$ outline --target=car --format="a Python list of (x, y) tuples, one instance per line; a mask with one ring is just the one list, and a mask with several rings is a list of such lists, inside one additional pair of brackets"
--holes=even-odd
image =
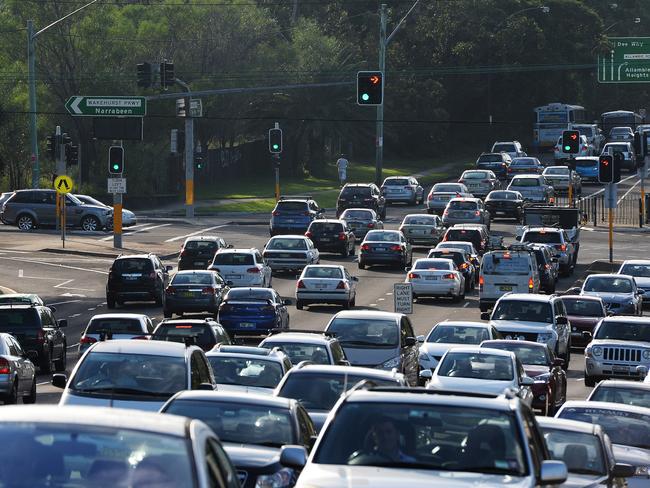
[(650, 260), (624, 260), (617, 272), (619, 274), (633, 276), (635, 282), (643, 300), (641, 304), (646, 305), (645, 297), (648, 297), (648, 303), (650, 306)]
[(210, 270), (183, 270), (175, 273), (165, 290), (165, 296), (163, 310), (164, 318), (171, 318), (173, 314), (182, 315), (186, 313), (208, 312), (216, 316), (224, 296), (229, 289), (222, 277), (217, 272)]
[(617, 488), (627, 486), (626, 478), (633, 476), (636, 470), (631, 464), (616, 462), (611, 441), (600, 425), (595, 425), (584, 422), (554, 418), (547, 418), (539, 417), (537, 421), (548, 449), (553, 458), (565, 463), (569, 472), (569, 476), (566, 486), (586, 487), (597, 486), (612, 488)]
[(274, 390), (288, 371), (292, 368), (292, 363), (288, 356), (278, 348), (271, 349), (247, 346), (218, 345), (206, 354), (215, 375), (218, 391), (249, 392), (272, 394)]
[(637, 156), (632, 143), (630, 142), (608, 142), (603, 148), (601, 155), (612, 155), (617, 161), (620, 157), (621, 170), (626, 169), (629, 171), (635, 171), (637, 166)]
[(270, 349), (278, 348), (287, 355), (293, 364), (296, 365), (303, 361), (308, 361), (314, 364), (350, 365), (339, 340), (334, 334), (315, 331), (299, 331), (293, 328), (292, 331), (272, 331), (271, 334), (260, 342), (258, 347)]
[(599, 183), (599, 157), (595, 156), (596, 157), (578, 157), (573, 160), (575, 167), (575, 171), (583, 182), (588, 182)]
[(385, 199), (386, 204), (397, 202), (404, 202), (413, 205), (423, 204), (424, 200), (424, 190), (415, 177), (401, 177), (397, 176), (386, 178), (380, 188), (381, 192)]
[(427, 197), (427, 213), (432, 214), (442, 214), (449, 200), (456, 197), (462, 197), (469, 198), (474, 197), (463, 183), (436, 183), (431, 189)]
[(345, 267), (340, 265), (308, 265), (303, 270), (296, 283), (296, 307), (299, 311), (306, 305), (321, 303), (329, 303), (340, 304), (345, 310), (355, 306), (356, 300), (356, 291), (358, 278), (351, 276)]
[(179, 253), (177, 267), (178, 271), (195, 269), (204, 270), (212, 263), (217, 250), (229, 247), (223, 238), (216, 236), (208, 235), (188, 236), (183, 244)]
[(355, 254), (355, 246), (356, 236), (347, 224), (345, 220), (325, 219), (312, 221), (304, 235), (312, 241), (319, 252), (331, 251), (332, 252), (340, 253), (344, 258)]
[(304, 236), (284, 235), (276, 235), (269, 240), (265, 246), (262, 254), (266, 262), (273, 272), (282, 272), (302, 270), (306, 266), (310, 264), (318, 264), (320, 261), (320, 254), (318, 250), (310, 239)]
[(496, 328), (506, 339), (516, 339), (547, 344), (555, 356), (564, 360), (563, 368), (568, 371), (571, 354), (570, 328), (563, 302), (558, 295), (548, 295), (517, 293), (509, 293), (498, 299), (491, 314), (485, 312), (481, 313), (481, 320), (488, 319), (490, 324)]
[(10, 333), (0, 333), (0, 399), (2, 399), (5, 405), (17, 403), (19, 398), (22, 398), (24, 404), (32, 404), (36, 402), (37, 395), (36, 382), (36, 368), (33, 362), (31, 361), (30, 356), (36, 360), (36, 356), (33, 353), (29, 356), (22, 348), (16, 339)]
[(567, 401), (560, 409), (555, 417), (561, 419), (575, 420), (601, 426), (613, 444), (613, 452), (616, 462), (630, 464), (635, 467), (635, 475), (626, 479), (628, 488), (636, 488), (647, 487), (650, 476), (647, 469), (650, 464), (650, 449), (648, 442), (650, 435), (650, 409), (614, 403), (583, 401)]
[(57, 371), (65, 371), (67, 364), (67, 340), (63, 329), (69, 325), (66, 319), (57, 320), (51, 308), (41, 305), (22, 304), (18, 305), (0, 305), (0, 332), (9, 333), (17, 340), (23, 350), (30, 355), (31, 360), (37, 365), (41, 374), (49, 374), (53, 369)]
[(271, 237), (277, 235), (304, 234), (312, 221), (323, 217), (324, 211), (311, 196), (295, 197), (280, 196), (272, 212), (269, 227), (269, 232)]
[(556, 285), (559, 275), (559, 268), (558, 259), (554, 257), (554, 248), (546, 244), (533, 244), (528, 246), (535, 255), (540, 281), (540, 290), (547, 294), (551, 294), (555, 293)]
[[(470, 260), (477, 270), (480, 266), (480, 260), (478, 252), (475, 248), (473, 243), (468, 241), (444, 241), (439, 243), (438, 243), (434, 249), (436, 250), (449, 249), (461, 249), (467, 252), (470, 256)], [(478, 272), (475, 277), (478, 279)]]
[(223, 487), (236, 488), (240, 486), (235, 470), (215, 433), (203, 422), (184, 417), (129, 410), (91, 407), (63, 407), (39, 405), (27, 409), (21, 406), (4, 407), (0, 427), (4, 440), (13, 445), (0, 462), (3, 486), (45, 487), (49, 486), (70, 487), (74, 486), (103, 487), (171, 487), (198, 488)]
[(560, 297), (565, 306), (567, 317), (571, 325), (571, 338), (572, 346), (584, 348), (591, 340), (595, 327), (602, 318), (608, 315), (605, 305), (601, 298), (593, 296), (566, 295)]
[(487, 251), (490, 243), (490, 236), (488, 226), (481, 224), (455, 224), (447, 229), (442, 239), (442, 242), (459, 241), (471, 242), (477, 254), (482, 255)]
[(541, 175), (534, 175), (528, 174), (514, 176), (508, 185), (507, 190), (520, 192), (519, 193), (523, 196), (525, 201), (548, 204), (554, 201), (555, 194), (552, 186), (548, 184), (545, 177)]
[(490, 212), (491, 219), (494, 220), (498, 218), (510, 218), (520, 222), (523, 217), (525, 201), (522, 195), (517, 191), (505, 190), (491, 191), (484, 200), (486, 210)]
[(127, 301), (153, 301), (159, 306), (164, 306), (165, 290), (169, 282), (169, 272), (174, 268), (164, 265), (158, 256), (152, 253), (136, 254), (119, 255), (113, 262), (109, 270), (106, 288), (106, 300), (108, 309), (113, 309), (118, 305), (122, 305)]
[(490, 153), (482, 153), (478, 158), (476, 162), (476, 168), (479, 169), (490, 170), (494, 172), (497, 177), (503, 179), (507, 178), (507, 170), (512, 161), (511, 156), (504, 152), (492, 152)]
[(527, 156), (520, 142), (515, 140), (516, 141), (498, 141), (493, 144), (491, 151), (493, 153), (504, 153), (513, 158), (523, 157)]
[(474, 196), (479, 197), (484, 197), (490, 192), (501, 188), (501, 184), (494, 172), (487, 170), (465, 170), (462, 174), (458, 182), (463, 183)]
[(579, 138), (578, 153), (568, 153), (564, 151), (563, 144), (563, 138), (564, 137), (560, 136), (554, 148), (554, 160), (556, 163), (560, 162), (564, 162), (568, 160), (574, 156), (584, 157), (591, 156), (595, 153), (594, 147), (589, 143), (585, 135), (580, 135)]
[(449, 297), (455, 302), (465, 299), (465, 278), (451, 259), (436, 259), (420, 258), (415, 261), (412, 268), (408, 269), (405, 282), (412, 285), (413, 298), (418, 299), (424, 297)]
[(601, 320), (595, 330), (592, 341), (588, 344), (584, 351), (585, 360), (584, 381), (586, 386), (594, 386), (599, 379), (610, 378), (643, 379), (650, 368), (650, 319), (639, 317), (606, 317)]
[(86, 406), (121, 408), (152, 411), (158, 411), (167, 400), (178, 391), (198, 389), (214, 389), (215, 381), (211, 367), (202, 349), (194, 345), (152, 340), (148, 341), (113, 340), (96, 342), (80, 359), (69, 378), (63, 373), (57, 373), (52, 376), (52, 386), (64, 389), (59, 402), (59, 406), (81, 405)]
[[(84, 204), (89, 205), (95, 206), (99, 207), (112, 208), (112, 207), (88, 195), (74, 194), (74, 196)], [(128, 227), (137, 225), (137, 220), (136, 215), (132, 211), (122, 208), (122, 227)]]
[(444, 227), (441, 219), (438, 215), (418, 214), (408, 214), (403, 219), (399, 229), (404, 235), (407, 240), (413, 245), (435, 246), (440, 240), (444, 231)]
[[(309, 449), (315, 433), (311, 420), (302, 406), (295, 400), (252, 393), (242, 395), (234, 392), (191, 392), (183, 391), (169, 399), (161, 409), (161, 413), (198, 419), (206, 423), (219, 438), (225, 451), (235, 467), (240, 481), (245, 488), (282, 486), (292, 488), (301, 471), (282, 464), (284, 450), (292, 448)], [(214, 486), (229, 486), (215, 484)]]
[(523, 488), (556, 485), (565, 481), (568, 472), (563, 462), (551, 460), (530, 408), (513, 395), (490, 397), (465, 394), (447, 394), (438, 391), (410, 388), (375, 387), (368, 385), (351, 391), (338, 402), (325, 424), (298, 481), (297, 488), (321, 488), (339, 486), (356, 486), (356, 480), (362, 480), (369, 486), (380, 488), (407, 486), (418, 488), (437, 486), (469, 487), (478, 485), (495, 487), (510, 484)]
[(0, 215), (2, 212), (2, 208), (4, 203), (12, 196), (14, 192), (12, 191), (8, 191), (10, 192), (4, 192), (0, 193)]
[(254, 336), (267, 335), (272, 329), (289, 329), (290, 317), (287, 307), (291, 301), (283, 299), (273, 288), (251, 287), (249, 288), (238, 288), (230, 289), (220, 304), (218, 316), (219, 323), (234, 337), (241, 336)]
[(363, 269), (367, 266), (375, 264), (386, 264), (395, 266), (401, 269), (411, 265), (412, 261), (412, 247), (401, 231), (374, 230), (367, 233), (359, 248), (358, 261), (358, 268)]
[(344, 221), (350, 230), (354, 233), (355, 239), (362, 240), (370, 230), (380, 230), (384, 228), (384, 224), (379, 218), (376, 212), (371, 209), (349, 208), (344, 210), (340, 216), (340, 220)]
[[(557, 253), (557, 251), (562, 251), (562, 244), (567, 244), (567, 248), (572, 252), (572, 261), (577, 264), (580, 245), (580, 232), (583, 220), (583, 215), (580, 209), (572, 207), (561, 207), (533, 204), (525, 206), (524, 213), (523, 226), (517, 226), (515, 229), (515, 239), (520, 240), (525, 231), (533, 227), (552, 228), (554, 232), (562, 231), (562, 236), (546, 236), (547, 238), (551, 237), (557, 241), (543, 242), (541, 236), (539, 243), (553, 244), (556, 250), (556, 257), (560, 257)], [(572, 243), (572, 248), (568, 245)]]
[(559, 358), (555, 358), (553, 353), (546, 344), (520, 340), (487, 340), (479, 344), (481, 348), (505, 350), (513, 352), (523, 367), (525, 374), (535, 381), (531, 388), (533, 396), (531, 408), (541, 411), (544, 416), (553, 416), (557, 409), (567, 400), (567, 374), (562, 368), (564, 361)]
[(239, 248), (235, 249), (220, 249), (215, 255), (213, 261), (207, 269), (218, 272), (230, 287), (271, 287), (272, 279), (272, 271), (267, 262), (258, 249), (252, 248), (246, 249)]
[(151, 337), (151, 341), (164, 341), (184, 343), (190, 338), (194, 339), (191, 343), (198, 345), (203, 351), (208, 351), (219, 344), (230, 344), (231, 340), (229, 335), (225, 329), (213, 319), (208, 318), (206, 319), (163, 319), (156, 327)]
[(351, 365), (381, 369), (390, 371), (394, 369), (405, 376), (407, 382), (411, 385), (417, 385), (419, 372), (418, 353), (418, 340), (424, 340), (423, 336), (416, 338), (410, 319), (404, 314), (379, 311), (343, 311), (334, 315), (325, 328), (325, 332), (336, 336), (345, 352), (345, 356)]
[[(44, 306), (45, 304), (41, 298), (36, 294), (14, 293), (9, 293), (5, 294), (0, 294), (0, 305), (14, 305), (23, 304)], [(50, 307), (51, 310), (56, 311), (55, 307)]]
[(375, 184), (370, 183), (368, 184), (345, 184), (341, 190), (336, 202), (336, 212), (338, 216), (345, 210), (349, 208), (366, 208), (374, 210), (380, 219), (385, 219), (386, 213), (386, 201), (380, 190)]
[(274, 395), (280, 397), (291, 398), (299, 401), (307, 411), (313, 422), (317, 432), (321, 429), (329, 413), (341, 396), (362, 381), (369, 381), (376, 385), (398, 387), (407, 386), (403, 375), (394, 371), (384, 371), (368, 368), (347, 366), (317, 365), (302, 363), (289, 370), (275, 390)]
[(472, 345), (479, 345), (483, 341), (502, 338), (501, 334), (492, 326), (483, 322), (478, 322), (458, 320), (445, 320), (434, 325), (420, 346), (419, 353), (419, 361), (421, 370), (427, 369), (433, 371), (437, 366), (445, 353), (451, 348)]
[(637, 287), (633, 276), (618, 274), (590, 274), (584, 281), (580, 293), (581, 296), (593, 296), (600, 297), (603, 301), (607, 309), (611, 314), (620, 315), (643, 315), (643, 303), (642, 294)]
[(94, 314), (80, 337), (78, 350), (80, 357), (93, 344), (99, 341), (118, 339), (125, 339), (148, 340), (154, 329), (150, 316), (142, 314), (122, 313)]
[(642, 382), (623, 380), (609, 380), (600, 381), (591, 392), (586, 401), (593, 401), (619, 403), (643, 407), (650, 408), (650, 384)]
[(521, 174), (541, 174), (544, 168), (544, 167), (537, 157), (518, 157), (513, 159), (508, 167), (507, 172), (508, 179), (516, 175)]
[[(29, 231), (41, 226), (54, 226), (57, 220), (56, 203), (56, 191), (52, 189), (28, 189), (15, 191), (11, 197), (3, 203), (1, 218), (5, 224), (17, 226), (19, 230)], [(68, 193), (65, 197), (66, 213), (66, 226), (80, 228), (85, 231), (99, 231), (103, 229), (111, 229), (113, 224), (113, 210), (109, 207), (85, 204), (72, 195)]]
[(428, 259), (436, 258), (441, 259), (451, 259), (462, 274), (465, 280), (465, 291), (470, 291), (474, 289), (477, 281), (476, 277), (477, 273), (477, 270), (473, 262), (472, 257), (465, 249), (457, 248), (445, 249), (434, 249), (430, 250), (427, 256)]
[(634, 139), (634, 131), (629, 127), (612, 127), (608, 135), (608, 142), (617, 141), (627, 141), (632, 142)]
[(485, 208), (482, 200), (475, 198), (452, 198), (447, 204), (443, 213), (442, 221), (444, 225), (449, 226), (456, 224), (470, 223), (471, 224), (485, 224), (489, 230), (491, 218), (490, 213)]
[(593, 147), (594, 153), (592, 154), (599, 154), (603, 145), (605, 144), (605, 137), (600, 129), (597, 124), (571, 124), (571, 130), (578, 130), (581, 136), (586, 136), (588, 143)]
[(569, 191), (569, 186), (571, 186), (574, 197), (582, 194), (582, 184), (581, 179), (577, 172), (571, 169), (567, 166), (549, 166), (544, 169), (543, 176), (545, 176), (548, 183), (553, 187), (555, 194), (563, 193)]
[(577, 247), (573, 240), (570, 239), (565, 230), (554, 227), (531, 227), (525, 227), (520, 241), (525, 244), (543, 244), (550, 245), (554, 252), (554, 256), (558, 261), (560, 275), (567, 276), (573, 273), (577, 262)]

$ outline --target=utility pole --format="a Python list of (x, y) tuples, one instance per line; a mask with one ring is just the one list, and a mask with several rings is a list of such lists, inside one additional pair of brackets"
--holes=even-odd
[[(383, 99), (382, 103), (377, 106), (376, 125), (376, 171), (375, 182), (379, 187), (382, 182), (383, 160), (383, 150), (384, 110)], [(381, 3), (380, 10), (380, 22), (379, 45), (379, 69), (384, 75), (384, 84), (385, 82), (385, 65), (386, 49), (387, 5)]]
[(186, 192), (185, 202), (186, 218), (194, 218), (194, 128), (194, 122), (191, 113), (191, 91), (188, 84), (175, 77), (175, 82), (185, 89), (187, 92), (184, 98), (185, 108), (185, 149), (184, 153), (185, 171), (185, 194)]

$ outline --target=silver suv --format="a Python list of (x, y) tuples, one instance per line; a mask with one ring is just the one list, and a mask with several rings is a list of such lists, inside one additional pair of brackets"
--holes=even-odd
[[(17, 190), (4, 204), (0, 210), (0, 219), (3, 223), (17, 226), (21, 230), (29, 231), (39, 226), (56, 225), (57, 217), (55, 190), (43, 189)], [(78, 227), (86, 231), (94, 231), (113, 228), (113, 210), (109, 207), (85, 204), (69, 193), (66, 197), (66, 211), (67, 227)]]

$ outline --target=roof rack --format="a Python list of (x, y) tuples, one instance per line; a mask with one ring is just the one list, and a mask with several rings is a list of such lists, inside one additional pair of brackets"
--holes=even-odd
[(303, 333), (323, 335), (329, 337), (335, 338), (338, 335), (334, 332), (326, 331), (311, 330), (303, 329), (294, 329), (278, 328), (274, 328), (269, 331), (268, 336), (275, 335), (281, 333)]
[(293, 196), (285, 195), (281, 195), (279, 198), (280, 201), (285, 200), (311, 200), (314, 198), (310, 195), (297, 195)]

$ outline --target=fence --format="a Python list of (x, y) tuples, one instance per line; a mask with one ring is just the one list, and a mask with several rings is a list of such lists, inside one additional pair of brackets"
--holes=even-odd
[[(644, 219), (642, 201), (640, 193), (631, 192), (619, 200), (616, 208), (612, 210), (614, 225), (623, 226), (634, 226), (643, 227), (643, 225), (650, 222), (648, 218), (648, 210), (646, 207), (646, 215)], [(595, 227), (602, 226), (608, 226), (609, 222), (609, 210), (606, 206), (606, 199), (604, 193), (600, 193), (575, 200), (574, 204), (582, 212), (584, 225), (591, 225)], [(561, 206), (568, 206), (569, 202), (567, 196), (561, 196), (556, 198), (556, 205)]]

